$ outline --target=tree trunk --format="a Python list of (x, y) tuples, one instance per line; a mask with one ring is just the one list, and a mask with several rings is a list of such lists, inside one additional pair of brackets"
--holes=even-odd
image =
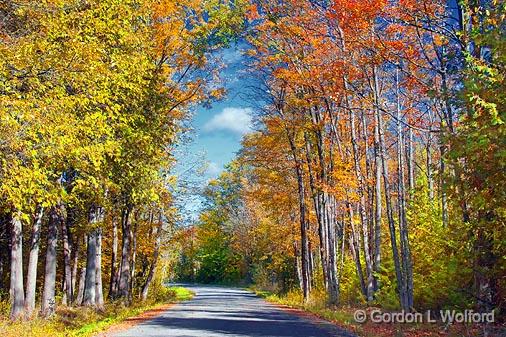
[(54, 208), (51, 213), (50, 219), (48, 225), (47, 244), (46, 253), (45, 270), (44, 285), (41, 303), (41, 314), (45, 317), (51, 316), (55, 311), (56, 308), (55, 293), (57, 254), (57, 231), (59, 223), (62, 219), (62, 207), (59, 206)]
[(401, 254), (405, 284), (406, 298), (406, 305), (409, 309), (413, 308), (413, 280), (411, 254), (408, 235), (408, 228), (406, 212), (406, 200), (404, 168), (404, 143), (403, 130), (401, 122), (402, 117), (401, 108), (399, 86), (399, 69), (396, 69), (396, 86), (397, 108), (397, 168), (398, 182), (397, 186), (398, 204), (398, 219), (400, 231), (400, 240)]
[(64, 290), (63, 301), (62, 299), (63, 304), (73, 303), (73, 291), (72, 278), (71, 255), (71, 250), (69, 240), (69, 230), (67, 226), (67, 221), (61, 221), (61, 229), (63, 249), (64, 261)]
[(111, 260), (111, 266), (110, 275), (109, 292), (108, 296), (111, 300), (116, 297), (118, 277), (117, 271), (118, 273), (119, 268), (117, 268), (117, 262), (118, 240), (118, 235), (117, 220), (116, 215), (112, 220), (112, 237)]
[(118, 297), (128, 299), (130, 292), (130, 260), (129, 262), (131, 248), (130, 239), (130, 226), (129, 215), (131, 211), (130, 207), (123, 210), (122, 219), (122, 249), (121, 256), (120, 275), (118, 284)]
[(86, 270), (84, 284), (84, 288), (83, 305), (88, 306), (94, 306), (96, 303), (96, 276), (97, 248), (96, 246), (97, 242), (96, 238), (97, 234), (96, 228), (95, 230), (88, 234), (87, 243), (87, 249)]
[(32, 230), (30, 249), (28, 266), (27, 271), (26, 285), (26, 289), (25, 308), (27, 316), (31, 316), (35, 308), (36, 283), (37, 279), (37, 270), (39, 253), (40, 241), (40, 232), (44, 211), (44, 207), (39, 207), (39, 211), (33, 225)]
[(355, 263), (357, 274), (359, 281), (361, 290), (363, 295), (367, 297), (367, 293), (366, 282), (365, 284), (362, 268), (360, 257), (360, 252), (359, 247), (360, 245), (358, 241), (358, 235), (356, 232), (355, 227), (353, 222), (354, 214), (353, 208), (350, 202), (347, 202), (348, 208), (348, 212), (350, 221), (351, 231), (349, 237), (349, 244), (353, 259)]
[(149, 288), (153, 279), (156, 269), (158, 261), (162, 235), (162, 227), (163, 223), (161, 218), (159, 219), (160, 223), (157, 227), (155, 245), (153, 253), (153, 260), (150, 266), (149, 272), (146, 280), (142, 288), (141, 295), (142, 300), (144, 301), (147, 299)]
[(73, 303), (76, 302), (79, 292), (80, 291), (76, 292), (76, 284), (77, 278), (78, 266), (80, 251), (81, 238), (79, 237), (74, 241), (73, 246), (74, 256), (73, 256), (72, 277), (72, 283), (71, 281), (73, 294), (72, 296), (74, 300)]
[(390, 236), (391, 245), (399, 296), (402, 309), (406, 310), (410, 309), (407, 303), (406, 294), (405, 281), (399, 255), (397, 243), (396, 230), (390, 195), (389, 178), (386, 154), (383, 131), (384, 130), (383, 125), (382, 118), (379, 107), (378, 87), (376, 69), (373, 67), (375, 106), (375, 115), (378, 133), (379, 143), (380, 162), (383, 179), (383, 183), (385, 196), (385, 200)]
[(95, 301), (98, 308), (103, 309), (104, 305), (103, 289), (102, 282), (101, 266), (102, 256), (102, 229), (97, 227), (96, 232), (96, 289), (95, 291), (96, 297)]
[(432, 169), (432, 158), (431, 149), (432, 143), (431, 145), (430, 137), (426, 145), (426, 165), (428, 184), (428, 188), (429, 198), (432, 202), (434, 198), (434, 187)]
[(407, 150), (408, 158), (408, 181), (409, 185), (408, 186), (410, 195), (410, 199), (414, 190), (415, 184), (415, 164), (414, 160), (413, 143), (413, 131), (411, 127), (409, 127), (408, 132)]
[(366, 211), (365, 180), (360, 166), (355, 124), (355, 115), (353, 109), (349, 109), (350, 121), (351, 137), (353, 153), (355, 173), (358, 183), (359, 209), (360, 218), (363, 236), (363, 247), (366, 266), (366, 274), (367, 280), (364, 294), (368, 303), (373, 300), (374, 284), (375, 283), (374, 278), (373, 263), (370, 252), (371, 252), (369, 242), (369, 230)]
[(138, 213), (137, 211), (134, 217), (135, 221), (133, 228), (130, 233), (130, 239), (132, 243), (132, 247), (131, 258), (130, 260), (131, 264), (130, 271), (131, 269), (130, 282), (130, 286), (129, 301), (131, 302), (132, 300), (133, 292), (135, 288), (135, 270), (136, 266), (137, 246), (137, 237), (138, 221), (139, 221), (138, 217)]
[(446, 227), (448, 226), (449, 219), (447, 203), (447, 196), (445, 187), (445, 183), (446, 165), (444, 160), (446, 149), (445, 145), (441, 143), (440, 148), (440, 173), (439, 171), (440, 179), (440, 185), (439, 187), (441, 204), (442, 218), (443, 226)]
[(336, 212), (335, 207), (335, 201), (334, 197), (326, 193), (325, 193), (327, 198), (326, 203), (326, 208), (327, 228), (328, 250), (328, 262), (329, 278), (328, 282), (329, 286), (329, 304), (336, 305), (339, 301), (339, 286), (337, 276), (337, 263), (336, 258), (337, 254), (336, 237), (336, 225), (335, 216)]
[(318, 182), (320, 185), (313, 192), (318, 199), (317, 218), (319, 222), (321, 239), (324, 244), (323, 249), (325, 258), (324, 263), (326, 267), (324, 271), (328, 295), (328, 300), (329, 304), (337, 304), (339, 300), (339, 286), (337, 282), (336, 244), (335, 226), (336, 224), (334, 217), (334, 199), (323, 187), (331, 185), (332, 167), (332, 147), (330, 150), (327, 164), (325, 153), (325, 147), (326, 141), (324, 131), (321, 126), (324, 119), (320, 111), (316, 108), (311, 110), (312, 121), (315, 126), (318, 126), (314, 132), (317, 156), (318, 161), (317, 165), (318, 171)]
[(294, 161), (297, 181), (299, 210), (301, 241), (301, 264), (303, 296), (305, 302), (309, 299), (311, 283), (311, 277), (309, 265), (309, 256), (310, 252), (309, 250), (308, 227), (308, 223), (306, 218), (305, 191), (302, 166), (299, 158), (297, 154), (297, 150), (294, 139), (294, 136), (289, 133), (287, 129), (287, 135), (290, 145), (292, 157)]
[(294, 257), (295, 257), (294, 261), (294, 265), (299, 285), (299, 288), (302, 292), (304, 289), (303, 279), (302, 270), (302, 262), (299, 249), (297, 242), (298, 241), (294, 241), (293, 243), (294, 253)]
[(79, 282), (78, 290), (76, 298), (76, 304), (80, 306), (83, 302), (85, 287), (86, 270), (86, 266), (82, 266), (81, 268)]
[(23, 237), (22, 232), (21, 212), (16, 212), (13, 216), (11, 221), (12, 225), (11, 240), (11, 265), (10, 288), (11, 309), (10, 314), (10, 319), (15, 320), (19, 318), (23, 315), (25, 298), (24, 298), (23, 275), (23, 262), (22, 241)]
[[(375, 199), (374, 236), (374, 273), (380, 273), (381, 257), (381, 232), (382, 210), (381, 178), (382, 174), (381, 167), (381, 158), (380, 141), (379, 126), (376, 119), (374, 126), (374, 152), (375, 174), (375, 187), (374, 191)], [(379, 104), (377, 97), (375, 100), (375, 104)], [(376, 108), (376, 113), (379, 114), (379, 110), (380, 109)], [(380, 287), (376, 283), (376, 288)]]

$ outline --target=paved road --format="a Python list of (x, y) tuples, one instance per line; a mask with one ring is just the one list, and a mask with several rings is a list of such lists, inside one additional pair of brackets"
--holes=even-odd
[(125, 331), (120, 332), (114, 336), (129, 337), (168, 336), (173, 337), (324, 337), (336, 336), (343, 337), (354, 336), (350, 334), (333, 327), (329, 324), (315, 323), (287, 313), (266, 302), (249, 292), (235, 288), (228, 288), (205, 286), (189, 286), (197, 294), (192, 300), (180, 303), (153, 319), (142, 323)]

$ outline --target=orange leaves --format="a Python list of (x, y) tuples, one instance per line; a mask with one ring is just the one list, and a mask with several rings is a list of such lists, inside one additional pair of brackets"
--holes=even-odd
[(333, 12), (329, 14), (330, 17), (339, 21), (341, 28), (347, 31), (353, 29), (367, 30), (372, 26), (373, 22), (383, 11), (389, 2), (385, 0), (334, 0), (332, 6)]
[(251, 4), (246, 10), (246, 18), (251, 21), (256, 20), (260, 18), (260, 14), (258, 13), (258, 9), (256, 5), (255, 4)]

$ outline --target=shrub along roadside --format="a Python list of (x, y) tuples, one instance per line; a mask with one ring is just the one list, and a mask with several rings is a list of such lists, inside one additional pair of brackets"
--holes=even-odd
[(58, 308), (55, 315), (50, 319), (36, 318), (29, 321), (20, 321), (11, 323), (8, 319), (8, 312), (2, 314), (0, 325), (0, 334), (4, 337), (43, 337), (51, 336), (58, 337), (62, 336), (69, 337), (77, 336), (82, 337), (91, 336), (104, 330), (131, 317), (136, 316), (146, 311), (158, 308), (166, 304), (192, 299), (194, 293), (187, 289), (182, 287), (171, 287), (169, 288), (162, 288), (145, 301), (133, 301), (132, 305), (128, 307), (119, 302), (114, 302), (106, 304), (103, 311), (96, 311), (92, 308), (87, 308), (81, 307), (77, 308), (65, 307), (62, 306)]

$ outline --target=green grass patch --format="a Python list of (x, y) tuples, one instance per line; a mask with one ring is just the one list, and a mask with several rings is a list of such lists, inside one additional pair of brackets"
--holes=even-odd
[(3, 337), (74, 337), (86, 337), (91, 336), (105, 330), (111, 326), (127, 319), (138, 315), (146, 311), (158, 308), (165, 304), (178, 302), (191, 299), (195, 294), (184, 287), (168, 287), (156, 289), (153, 293), (153, 296), (144, 302), (135, 299), (130, 307), (118, 302), (107, 303), (103, 311), (97, 311), (92, 308), (78, 307), (58, 307), (55, 315), (49, 319), (44, 319), (37, 317), (28, 321), (10, 322), (6, 316), (0, 318), (0, 335)]
[(168, 289), (172, 289), (175, 293), (176, 299), (176, 301), (181, 301), (190, 300), (195, 294), (191, 291), (190, 290), (183, 287), (172, 287)]

